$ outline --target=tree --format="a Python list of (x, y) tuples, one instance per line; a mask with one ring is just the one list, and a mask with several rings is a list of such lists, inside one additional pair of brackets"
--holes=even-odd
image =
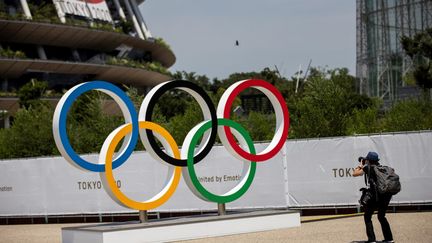
[(205, 90), (210, 90), (211, 83), (208, 77), (204, 75), (198, 75), (194, 72), (178, 71), (172, 75), (174, 79), (186, 80), (192, 82), (196, 84)]
[(430, 90), (432, 87), (432, 28), (430, 28), (416, 34), (412, 37), (404, 36), (401, 39), (401, 43), (404, 50), (406, 54), (410, 57), (414, 64), (414, 67), (412, 71), (412, 75), (414, 78), (418, 86), (422, 88), (425, 92)]
[[(279, 76), (276, 72), (267, 68), (259, 72), (239, 73), (232, 74), (227, 78), (210, 82), (206, 76), (187, 72), (176, 72), (176, 78), (192, 81), (205, 89), (216, 106), (226, 88), (236, 81), (253, 78), (265, 80), (275, 85), (284, 97), (290, 112), (290, 138), (302, 138), (349, 135), (384, 132), (432, 129), (432, 103), (428, 100), (411, 100), (398, 102), (386, 113), (380, 109), (382, 101), (377, 98), (373, 99), (356, 93), (355, 78), (351, 76), (346, 68), (326, 69), (312, 68), (310, 74), (297, 93), (295, 93), (295, 83)], [(23, 105), (17, 113), (10, 129), (0, 129), (0, 158), (32, 157), (58, 154), (52, 135), (52, 125), (53, 107), (40, 99), (46, 88), (46, 83), (34, 81), (20, 90), (19, 95)], [(105, 94), (98, 91), (90, 91), (80, 96), (73, 104), (67, 118), (67, 130), (70, 143), (77, 153), (87, 153), (98, 152), (108, 134), (124, 122), (121, 116), (105, 114), (102, 107), (109, 97)], [(193, 97), (180, 90), (174, 90), (166, 93), (158, 102), (153, 111), (153, 121), (166, 128), (180, 145), (189, 131), (203, 120), (201, 109)], [(275, 128), (275, 117), (273, 112), (262, 111), (260, 108), (247, 110), (243, 113), (232, 113), (230, 119), (240, 123), (250, 134), (254, 141), (267, 141), (273, 139)], [(233, 103), (232, 110), (238, 106), (244, 106), (242, 96), (262, 94), (259, 90), (248, 89), (240, 93)], [(125, 88), (138, 111), (144, 97), (134, 88)], [(143, 150), (142, 145), (138, 141), (136, 150)]]
[[(173, 89), (161, 96), (158, 101), (157, 104), (163, 116), (168, 120), (178, 114), (184, 114), (188, 106), (188, 102), (195, 102), (192, 96), (183, 91), (179, 89)], [(200, 87), (207, 91), (210, 89), (210, 85), (209, 78), (204, 75), (196, 75), (196, 73), (194, 72), (178, 71), (172, 75), (174, 79), (182, 80), (186, 80), (192, 82), (196, 84)]]
[(349, 74), (347, 68), (328, 70), (323, 70), (312, 68), (311, 72), (304, 86), (302, 93), (294, 100), (294, 104), (290, 104), (291, 110), (291, 133), (290, 137), (294, 137), (298, 138), (309, 137), (340, 136), (348, 134), (348, 124), (354, 111), (366, 109), (373, 104), (372, 100), (367, 96), (359, 95), (355, 90), (355, 78)]

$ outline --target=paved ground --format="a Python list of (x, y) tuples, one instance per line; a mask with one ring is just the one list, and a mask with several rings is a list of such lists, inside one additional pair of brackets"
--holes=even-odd
[[(218, 242), (285, 242), (301, 243), (312, 242), (352, 242), (365, 240), (364, 226), (362, 216), (352, 217), (302, 223), (302, 227), (263, 232), (220, 237), (189, 241), (185, 242), (194, 243), (207, 242), (205, 243)], [(432, 242), (432, 212), (424, 212), (420, 213), (406, 213), (388, 214), (388, 218), (394, 234), (395, 242), (413, 242), (417, 243), (421, 242), (428, 243)], [(72, 226), (76, 226), (79, 224), (50, 224), (46, 225), (20, 225), (0, 226), (0, 243), (6, 242), (10, 243), (27, 242), (41, 243), (50, 242), (61, 242), (61, 227)], [(380, 227), (375, 215), (373, 219), (376, 233), (378, 239), (383, 239)], [(317, 218), (301, 218), (305, 221)]]

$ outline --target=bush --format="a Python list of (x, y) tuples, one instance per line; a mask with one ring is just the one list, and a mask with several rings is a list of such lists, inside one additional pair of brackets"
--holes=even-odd
[(166, 75), (170, 75), (170, 73), (163, 65), (158, 62), (143, 62), (131, 59), (126, 58), (122, 58), (110, 57), (106, 62), (106, 64), (111, 65), (125, 66), (128, 67), (145, 69), (149, 71), (152, 71), (160, 73)]
[(0, 57), (13, 58), (22, 59), (26, 58), (26, 56), (24, 52), (19, 50), (15, 51), (11, 50), (8, 46), (6, 49), (0, 48)]
[(233, 117), (233, 119), (242, 125), (246, 130), (254, 141), (270, 141), (274, 137), (276, 120), (274, 114), (264, 114), (257, 112), (251, 111), (248, 116), (243, 118), (239, 118)]
[(167, 43), (166, 41), (159, 37), (154, 39), (156, 44), (160, 45), (170, 50), (171, 50), (171, 48)]
[[(54, 109), (48, 103), (38, 100), (32, 100), (29, 106), (19, 109), (15, 116), (14, 121), (9, 129), (0, 129), (0, 159), (54, 155), (58, 154), (52, 133), (52, 120)], [(107, 135), (121, 124), (122, 120), (120, 117), (107, 115), (102, 112), (101, 105), (106, 97), (96, 91), (92, 91), (79, 97), (70, 110), (67, 121), (67, 126), (68, 136), (71, 144), (77, 153), (84, 153), (99, 152)]]
[(40, 103), (27, 109), (21, 109), (16, 113), (14, 121), (10, 129), (0, 129), (0, 158), (2, 159), (22, 157), (31, 157), (56, 154), (58, 153), (54, 143), (54, 140), (52, 134), (52, 123), (53, 109), (47, 103)]
[(32, 19), (38, 21), (42, 22), (55, 23), (60, 23), (60, 21), (58, 17), (57, 12), (53, 4), (51, 3), (47, 3), (37, 4), (28, 3), (29, 7), (32, 14)]
[(348, 121), (346, 135), (366, 134), (370, 133), (374, 133), (381, 132), (383, 128), (382, 122), (379, 116), (379, 112), (378, 105), (377, 105), (364, 109), (355, 109), (352, 114)]
[(196, 102), (190, 102), (187, 107), (183, 114), (178, 114), (170, 119), (167, 123), (165, 128), (169, 131), (176, 141), (180, 147), (183, 141), (187, 134), (192, 128), (203, 120), (202, 113), (200, 108)]
[(432, 128), (432, 104), (430, 101), (422, 99), (413, 99), (411, 100), (401, 101), (396, 104), (388, 111), (383, 119), (384, 131), (390, 132), (403, 131), (428, 130)]
[(67, 129), (72, 147), (74, 148), (77, 153), (84, 153), (99, 152), (105, 140), (109, 133), (122, 124), (122, 118), (105, 114), (102, 109), (103, 103), (108, 97), (103, 93), (96, 91), (90, 91), (80, 96), (73, 104), (69, 113), (67, 121)]
[(29, 82), (24, 85), (19, 89), (17, 93), (19, 100), (20, 106), (22, 107), (29, 108), (31, 104), (38, 103), (40, 98), (41, 98), (48, 86), (48, 83), (44, 81), (38, 81), (32, 78), (31, 82)]

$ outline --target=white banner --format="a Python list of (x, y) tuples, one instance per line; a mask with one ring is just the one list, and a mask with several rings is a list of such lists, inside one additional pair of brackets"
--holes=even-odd
[[(98, 173), (82, 171), (72, 166), (61, 157), (22, 160), (0, 161), (0, 216), (17, 215), (43, 215), (89, 213), (98, 213), (131, 212), (133, 211), (116, 204), (104, 190)], [(135, 200), (145, 200), (150, 198), (161, 190), (169, 167), (155, 161), (147, 152), (136, 152), (124, 164), (114, 171), (114, 175), (120, 188), (126, 195)], [(237, 201), (227, 204), (227, 208), (246, 208), (285, 207), (286, 203), (284, 178), (283, 157), (281, 153), (271, 160), (257, 165), (256, 175), (250, 189)], [(234, 187), (240, 179), (243, 163), (232, 157), (222, 146), (215, 146), (208, 156), (195, 167), (198, 176), (207, 189), (215, 193), (223, 193)], [(217, 203), (208, 203), (198, 198), (191, 192), (182, 179), (174, 195), (163, 205), (155, 210), (160, 211), (217, 210)], [(94, 162), (97, 161), (97, 155), (88, 155), (84, 158)], [(257, 149), (263, 149), (263, 145), (257, 145)]]
[(64, 14), (68, 14), (80, 16), (85, 17), (92, 19), (96, 19), (109, 22), (112, 22), (112, 18), (109, 10), (105, 0), (52, 0), (55, 5), (58, 13), (61, 17)]
[(358, 164), (358, 156), (365, 156), (370, 151), (376, 151), (379, 155), (381, 164), (391, 166), (400, 177), (402, 191), (393, 197), (392, 203), (432, 203), (432, 165), (431, 161), (432, 155), (432, 132), (423, 132), (421, 133), (393, 134), (386, 134), (371, 136), (344, 137), (323, 139), (301, 140), (293, 141), (288, 139), (287, 146), (287, 152), (290, 206), (322, 206), (357, 205), (360, 195), (359, 188), (365, 187), (364, 177), (352, 177), (352, 172)]
[[(227, 209), (250, 208), (270, 208), (292, 206), (304, 207), (311, 206), (329, 206), (356, 205), (360, 194), (358, 190), (365, 185), (362, 177), (352, 178), (353, 168), (358, 164), (357, 157), (366, 155), (368, 151), (376, 151), (381, 157), (380, 163), (394, 167), (401, 180), (402, 191), (393, 198), (393, 203), (432, 203), (432, 149), (432, 132), (395, 134), (303, 140), (288, 140), (285, 147), (279, 154), (269, 161), (258, 163), (255, 178), (249, 190), (238, 200), (227, 204)], [(74, 168), (61, 157), (48, 158), (23, 159), (0, 161), (0, 216), (23, 215), (41, 215), (133, 212), (116, 204), (103, 189), (98, 173), (87, 172)], [(157, 162), (145, 152), (136, 152), (119, 168), (113, 171), (120, 189), (134, 200), (147, 200), (161, 190), (168, 167)], [(213, 192), (222, 193), (234, 187), (240, 178), (243, 163), (235, 159), (221, 146), (215, 146), (208, 156), (196, 166), (197, 174), (205, 187)], [(191, 192), (182, 179), (174, 195), (163, 205), (154, 211), (178, 211), (217, 210), (217, 204), (202, 201)], [(97, 161), (97, 155), (85, 155), (86, 160)], [(268, 144), (256, 144), (257, 151), (261, 151)]]

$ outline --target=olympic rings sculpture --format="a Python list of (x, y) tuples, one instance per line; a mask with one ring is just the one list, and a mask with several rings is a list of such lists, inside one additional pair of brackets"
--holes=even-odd
[[(156, 86), (146, 95), (141, 105), (138, 116), (132, 102), (122, 90), (113, 84), (103, 81), (95, 81), (82, 83), (72, 88), (63, 95), (56, 107), (53, 119), (53, 133), (56, 145), (62, 155), (71, 165), (86, 171), (99, 172), (105, 190), (114, 201), (123, 206), (139, 210), (148, 210), (158, 207), (167, 201), (175, 191), (182, 175), (187, 185), (196, 196), (209, 202), (226, 203), (236, 200), (246, 192), (252, 183), (256, 169), (256, 162), (263, 162), (275, 156), (281, 149), (288, 136), (289, 124), (289, 114), (288, 109), (282, 96), (276, 88), (266, 81), (255, 79), (251, 79), (236, 82), (223, 93), (216, 110), (210, 98), (204, 90), (194, 83), (182, 80), (167, 81)], [(100, 152), (98, 164), (92, 163), (79, 156), (72, 147), (69, 141), (66, 127), (67, 115), (74, 101), (82, 94), (91, 90), (97, 90), (105, 93), (114, 99), (119, 106), (125, 119), (125, 123), (111, 132), (104, 142)], [(139, 136), (146, 149), (153, 158), (168, 165), (168, 176), (161, 191), (151, 198), (142, 202), (136, 201), (128, 197), (118, 188), (112, 171), (122, 165), (131, 155), (136, 145)], [(248, 88), (254, 88), (260, 90), (270, 101), (274, 109), (276, 117), (276, 125), (275, 134), (267, 148), (257, 154), (253, 142), (247, 131), (239, 124), (229, 119), (233, 102), (240, 92)], [(159, 98), (170, 89), (180, 89), (191, 95), (198, 103), (202, 111), (204, 120), (191, 129), (185, 138), (180, 151), (176, 142), (169, 132), (158, 124), (152, 122), (152, 113)], [(199, 163), (210, 151), (216, 139), (217, 134), (229, 153), (244, 163), (240, 182), (232, 189), (222, 195), (212, 193), (202, 186), (198, 179), (193, 165)], [(114, 157), (116, 147), (123, 138), (123, 143)], [(161, 143), (166, 152), (159, 147), (157, 140)]]

